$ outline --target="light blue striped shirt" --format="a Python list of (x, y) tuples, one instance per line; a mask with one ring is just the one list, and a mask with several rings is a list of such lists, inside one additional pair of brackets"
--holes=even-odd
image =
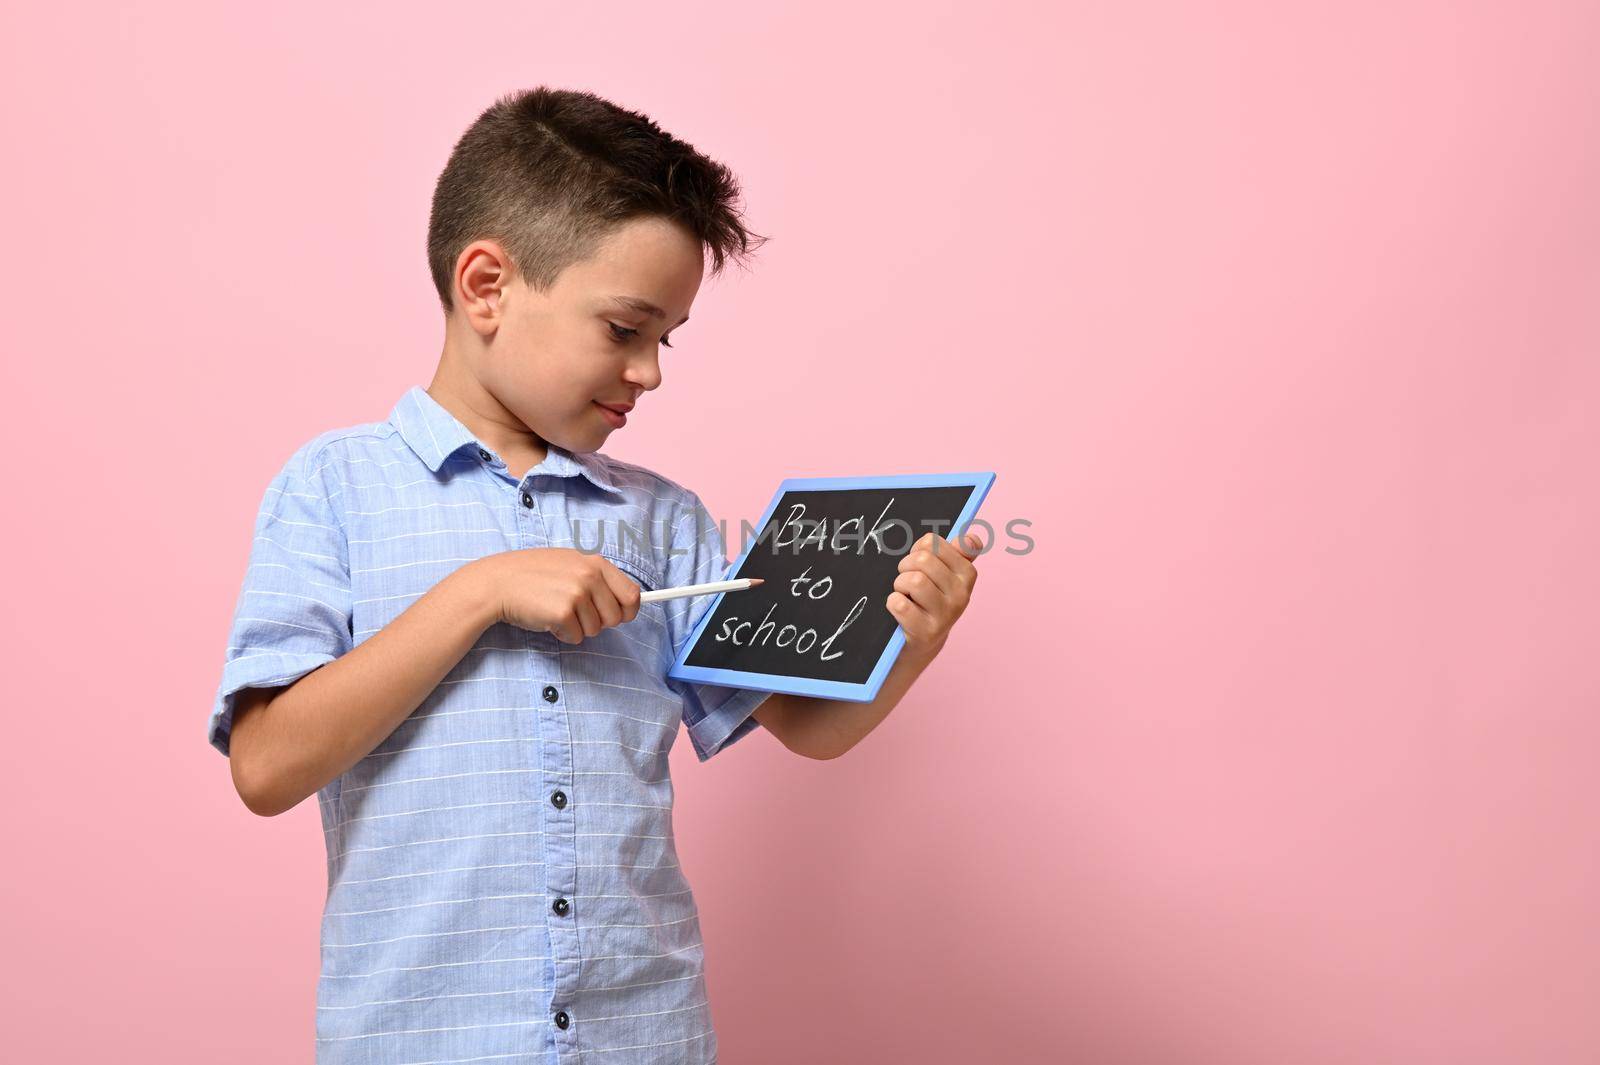
[[(318, 793), (329, 863), (315, 1032), (318, 1065), (428, 1063), (714, 1062), (717, 1057), (696, 906), (674, 846), (668, 752), (683, 721), (701, 762), (750, 732), (765, 692), (679, 682), (665, 677), (672, 658), (714, 596), (643, 604), (636, 619), (574, 645), (503, 623), (493, 624), (408, 719), (372, 752)], [(298, 448), (265, 491), (209, 727), (210, 742), (227, 754), (235, 695), (241, 688), (286, 685), (377, 633), (439, 580), (470, 559), (523, 547), (570, 547), (599, 552), (646, 589), (722, 579), (728, 568), (723, 534), (696, 495), (657, 473), (598, 453), (574, 454), (556, 447), (520, 480), (421, 387), (411, 387), (384, 421), (324, 432)]]

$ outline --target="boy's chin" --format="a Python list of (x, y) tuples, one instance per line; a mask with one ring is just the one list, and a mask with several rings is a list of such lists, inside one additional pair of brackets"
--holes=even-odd
[(608, 426), (593, 427), (585, 426), (580, 431), (566, 433), (559, 439), (549, 440), (570, 453), (587, 453), (596, 451), (603, 447), (613, 430)]

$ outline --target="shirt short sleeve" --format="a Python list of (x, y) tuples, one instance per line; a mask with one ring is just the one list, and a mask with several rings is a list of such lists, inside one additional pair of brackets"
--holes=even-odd
[[(668, 685), (683, 694), (683, 719), (699, 761), (703, 762), (754, 730), (760, 724), (752, 714), (771, 692), (667, 679)], [(688, 507), (676, 518), (669, 545), (665, 576), (666, 587), (710, 582), (723, 579), (731, 564), (726, 557), (723, 533), (698, 497), (690, 492)], [(674, 657), (717, 597), (713, 596), (695, 596), (664, 601)]]
[(313, 441), (299, 448), (267, 486), (254, 526), (254, 536), (226, 647), (221, 680), (209, 718), (208, 739), (222, 754), (228, 754), (236, 697), (243, 688), (287, 685), (352, 648), (352, 599), (346, 535), (329, 495), (322, 449)]

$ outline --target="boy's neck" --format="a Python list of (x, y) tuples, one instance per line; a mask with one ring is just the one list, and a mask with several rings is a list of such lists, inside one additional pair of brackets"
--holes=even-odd
[(547, 443), (527, 429), (508, 411), (472, 375), (456, 372), (449, 364), (452, 360), (444, 358), (425, 392), (456, 418), (507, 464), (508, 471), (517, 481), (548, 455)]

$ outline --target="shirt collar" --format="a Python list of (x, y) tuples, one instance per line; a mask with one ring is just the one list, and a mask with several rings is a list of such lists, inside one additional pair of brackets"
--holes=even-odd
[[(420, 386), (413, 385), (394, 406), (389, 419), (406, 443), (423, 461), (432, 472), (437, 472), (451, 455), (466, 446), (483, 447), (473, 433)], [(613, 482), (605, 465), (593, 455), (574, 453), (547, 441), (547, 457), (529, 471), (563, 476), (582, 476), (603, 490), (621, 495), (624, 490)]]

